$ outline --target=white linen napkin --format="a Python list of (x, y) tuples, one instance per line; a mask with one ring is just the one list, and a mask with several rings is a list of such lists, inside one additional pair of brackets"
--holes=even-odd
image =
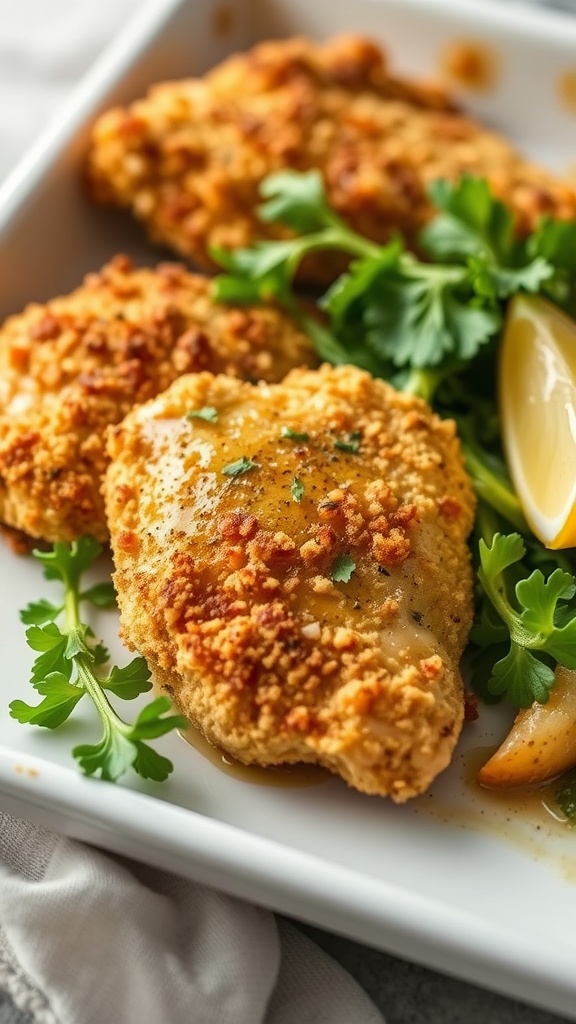
[(306, 1024), (383, 1024), (383, 1019), (366, 994), (341, 967), (296, 928), (267, 911), (162, 871), (115, 857), (0, 813), (0, 990), (5, 990), (28, 1024)]

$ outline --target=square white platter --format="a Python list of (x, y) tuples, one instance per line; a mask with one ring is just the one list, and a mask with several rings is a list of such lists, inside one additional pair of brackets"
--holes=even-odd
[[(246, 782), (226, 773), (174, 735), (160, 745), (176, 765), (170, 782), (155, 787), (133, 779), (116, 786), (80, 777), (69, 754), (73, 744), (96, 734), (89, 711), (54, 734), (18, 725), (8, 715), (9, 700), (34, 696), (27, 683), (30, 659), (17, 611), (30, 600), (51, 592), (36, 563), (0, 547), (0, 614), (3, 662), (0, 710), (0, 807), (89, 842), (153, 863), (222, 889), (576, 1019), (576, 834), (526, 807), (487, 801), (467, 779), (476, 748), (495, 742), (507, 726), (493, 711), (467, 727), (453, 765), (427, 796), (402, 808), (354, 793), (337, 780), (310, 787), (280, 787)], [(361, 31), (384, 43), (396, 68), (421, 75), (438, 72), (449, 45), (460, 40), (482, 46), (495, 71), (486, 89), (459, 92), (464, 106), (508, 135), (528, 154), (564, 174), (576, 163), (576, 112), (562, 105), (560, 81), (576, 71), (576, 23), (565, 17), (503, 4), (422, 0), (269, 0), (158, 0), (144, 7), (93, 68), (65, 109), (0, 191), (0, 315), (19, 311), (26, 303), (65, 292), (119, 250), (149, 264), (159, 257), (123, 215), (91, 208), (82, 194), (80, 173), (88, 129), (97, 112), (117, 101), (135, 98), (152, 81), (200, 73), (230, 52), (264, 38), (302, 33), (321, 38), (340, 31)], [(116, 639), (116, 616), (102, 613), (93, 623), (120, 662), (127, 657)]]

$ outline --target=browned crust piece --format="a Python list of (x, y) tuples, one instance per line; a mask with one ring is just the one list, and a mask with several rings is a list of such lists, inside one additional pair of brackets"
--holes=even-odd
[[(521, 234), (532, 229), (542, 213), (561, 218), (576, 218), (576, 190), (523, 159), (507, 141), (456, 110), (447, 94), (438, 86), (408, 82), (390, 74), (384, 54), (371, 41), (348, 35), (320, 45), (298, 38), (261, 44), (245, 54), (233, 56), (202, 78), (154, 85), (145, 98), (105, 113), (95, 124), (88, 160), (88, 185), (95, 200), (127, 207), (145, 224), (151, 238), (208, 267), (210, 245), (234, 248), (251, 243), (255, 238), (278, 235), (282, 229), (258, 221), (259, 184), (269, 173), (282, 168), (321, 169), (332, 206), (361, 233), (382, 243), (399, 229), (411, 244), (432, 213), (425, 187), (438, 177), (455, 180), (465, 172), (486, 177), (495, 192), (512, 208)], [(308, 276), (323, 280), (332, 274), (331, 260), (321, 257), (307, 263)]]
[[(319, 762), (365, 793), (389, 795), (399, 803), (423, 791), (449, 761), (461, 727), (464, 701), (458, 663), (472, 621), (472, 578), (466, 538), (473, 522), (474, 500), (452, 421), (441, 421), (421, 400), (399, 393), (354, 367), (324, 368), (317, 371), (292, 371), (282, 384), (256, 386), (206, 374), (181, 378), (156, 400), (135, 410), (110, 435), (111, 464), (104, 483), (124, 640), (142, 653), (180, 708), (210, 741), (245, 763)], [(218, 409), (217, 423), (186, 420), (186, 409), (206, 405)], [(333, 581), (334, 563), (345, 553), (356, 565), (348, 582)], [(221, 470), (243, 457), (256, 464), (240, 476), (226, 476)], [(358, 431), (358, 452), (341, 450), (351, 431)], [(283, 427), (308, 434), (308, 440), (281, 437)], [(304, 486), (300, 502), (290, 492), (295, 478)]]
[(183, 373), (205, 369), (250, 379), (280, 380), (292, 366), (315, 363), (309, 342), (285, 316), (273, 309), (241, 309), (215, 305), (210, 296), (210, 282), (176, 264), (164, 264), (155, 269), (134, 269), (126, 257), (116, 257), (99, 272), (88, 275), (81, 287), (69, 295), (29, 306), (22, 314), (9, 318), (0, 331), (0, 521), (37, 539), (68, 541), (88, 533), (103, 541), (108, 535), (100, 486), (106, 463), (104, 436), (107, 425), (119, 422), (134, 404), (151, 398)]

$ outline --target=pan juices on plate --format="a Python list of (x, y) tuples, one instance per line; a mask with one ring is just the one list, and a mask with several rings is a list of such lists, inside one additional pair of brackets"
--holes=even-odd
[(462, 683), (458, 665), (472, 619), (472, 575), (466, 539), (472, 525), (475, 504), (452, 421), (441, 421), (421, 400), (403, 394), (355, 367), (323, 368), (292, 371), (281, 384), (252, 384), (209, 373), (184, 376), (154, 400), (134, 409), (109, 435), (110, 464), (104, 486), (123, 636), (129, 647), (138, 649), (181, 711), (215, 744), (244, 763), (269, 765), (302, 761), (320, 763), (363, 792), (390, 796), (398, 803), (424, 791), (449, 761), (464, 717)]

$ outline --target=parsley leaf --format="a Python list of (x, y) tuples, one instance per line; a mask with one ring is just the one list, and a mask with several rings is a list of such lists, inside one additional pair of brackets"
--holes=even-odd
[(335, 582), (349, 583), (352, 575), (356, 568), (356, 564), (349, 554), (341, 553), (336, 559), (331, 570), (331, 579)]
[(515, 241), (512, 215), (505, 205), (492, 197), (488, 184), (485, 180), (464, 174), (454, 185), (445, 180), (437, 180), (430, 185), (429, 194), (434, 205), (440, 212), (421, 232), (420, 241), (429, 255), (436, 258), (461, 260), (468, 256), (481, 254), (492, 262), (505, 265), (509, 262), (514, 251)]
[[(213, 252), (225, 271), (214, 283), (214, 295), (222, 301), (273, 301), (284, 308), (309, 336), (320, 358), (335, 365), (350, 363), (426, 399), (443, 416), (457, 420), (466, 465), (479, 498), (475, 533), (484, 543), (479, 555), (478, 615), (472, 632), (475, 687), (487, 701), (506, 696), (522, 706), (547, 698), (555, 661), (569, 666), (576, 662), (576, 613), (572, 579), (573, 560), (565, 554), (545, 551), (532, 535), (502, 460), (494, 365), (508, 297), (519, 291), (542, 293), (576, 316), (576, 223), (544, 218), (529, 238), (519, 238), (513, 215), (482, 179), (465, 174), (457, 182), (435, 181), (428, 190), (436, 211), (418, 238), (418, 251), (427, 254), (426, 263), (408, 250), (401, 236), (380, 246), (355, 232), (330, 208), (319, 173), (287, 171), (273, 176), (262, 184), (262, 219), (287, 229), (278, 241), (265, 241), (233, 253)], [(312, 253), (336, 251), (349, 260), (347, 268), (317, 302), (318, 317), (294, 293), (294, 279), (301, 262)], [(337, 582), (347, 582), (354, 567), (338, 560), (333, 568)], [(336, 442), (340, 450), (355, 451), (352, 439)]]
[(215, 424), (218, 420), (218, 412), (216, 408), (211, 406), (206, 406), (196, 410), (192, 410), (187, 412), (185, 417), (187, 420), (198, 419)]
[(40, 625), (45, 623), (51, 621), (59, 615), (63, 609), (42, 598), (39, 601), (30, 603), (20, 613), (20, 619), (25, 624), (33, 624)]
[[(10, 715), (20, 722), (54, 729), (61, 725), (73, 712), (78, 702), (87, 694), (93, 702), (102, 724), (103, 734), (99, 743), (76, 746), (72, 752), (84, 773), (114, 782), (131, 767), (144, 777), (162, 781), (172, 770), (172, 764), (143, 741), (160, 736), (172, 729), (186, 727), (187, 721), (183, 716), (168, 714), (172, 703), (165, 697), (158, 698), (142, 709), (132, 726), (119, 716), (106, 697), (106, 689), (124, 699), (132, 699), (151, 688), (149, 668), (143, 658), (136, 658), (123, 668), (113, 667), (107, 677), (103, 677), (95, 670), (109, 658), (104, 645), (94, 642), (93, 630), (80, 618), (80, 602), (88, 601), (100, 608), (110, 607), (114, 593), (111, 583), (101, 583), (85, 590), (81, 589), (81, 577), (101, 552), (101, 546), (89, 537), (70, 544), (56, 543), (51, 552), (34, 552), (35, 557), (43, 563), (45, 576), (64, 585), (63, 604), (53, 604), (43, 599), (28, 606), (21, 614), (22, 621), (29, 625), (26, 634), (29, 646), (38, 653), (32, 669), (31, 684), (43, 698), (35, 707), (17, 699), (10, 704)], [(49, 618), (63, 618), (62, 628)]]
[(150, 677), (151, 673), (144, 658), (136, 657), (127, 665), (122, 668), (113, 667), (108, 677), (101, 680), (100, 686), (113, 692), (119, 697), (126, 700), (134, 699), (142, 693), (147, 692), (153, 687)]
[(576, 772), (572, 771), (567, 774), (561, 781), (556, 789), (555, 794), (556, 803), (568, 820), (571, 825), (576, 825)]
[(362, 435), (360, 431), (352, 431), (348, 436), (348, 440), (345, 441), (338, 439), (333, 442), (333, 447), (338, 450), (348, 453), (356, 453), (359, 451), (360, 443)]
[(301, 479), (297, 477), (294, 477), (291, 487), (291, 497), (295, 502), (300, 503), (302, 500), (304, 493), (304, 485)]
[(20, 700), (13, 701), (10, 706), (11, 716), (21, 723), (35, 724), (50, 729), (56, 728), (70, 716), (79, 701), (84, 695), (85, 691), (69, 681), (63, 673), (57, 672), (51, 672), (46, 675), (43, 681), (36, 683), (35, 690), (45, 697), (38, 706), (31, 706)]
[(244, 474), (255, 468), (259, 468), (259, 464), (243, 456), (240, 459), (223, 467), (221, 471), (223, 475), (233, 478)]
[(295, 431), (290, 428), (286, 427), (282, 427), (280, 436), (282, 440), (283, 439), (292, 440), (300, 442), (309, 442), (309, 434), (305, 432), (299, 432)]
[(102, 609), (108, 609), (116, 607), (116, 596), (112, 581), (105, 581), (95, 585), (80, 593), (80, 601), (88, 601), (96, 607)]
[[(464, 174), (456, 183), (433, 181), (428, 192), (438, 212), (420, 234), (419, 244), (433, 262), (423, 262), (407, 251), (400, 237), (381, 247), (355, 232), (330, 208), (319, 172), (282, 171), (263, 181), (260, 191), (267, 200), (260, 209), (261, 219), (288, 227), (297, 237), (263, 242), (232, 252), (213, 250), (212, 256), (227, 272), (214, 281), (214, 296), (221, 301), (249, 302), (274, 300), (284, 306), (310, 338), (320, 357), (337, 365), (347, 361), (389, 379), (397, 368), (409, 367), (418, 370), (472, 360), (497, 335), (503, 321), (503, 301), (519, 290), (545, 293), (569, 310), (576, 307), (576, 278), (575, 273), (576, 227), (546, 220), (527, 241), (517, 239), (513, 217), (505, 205), (493, 196), (485, 180)], [(347, 269), (317, 302), (328, 318), (328, 324), (320, 324), (293, 294), (293, 280), (301, 261), (312, 252), (336, 250), (352, 259)]]
[(288, 225), (299, 234), (307, 234), (333, 225), (342, 223), (328, 204), (322, 179), (320, 172), (315, 169), (302, 173), (291, 170), (285, 170), (274, 173), (264, 180), (261, 187), (261, 194), (268, 201), (259, 207), (259, 216), (265, 222), (277, 222)]
[(576, 593), (576, 581), (572, 575), (560, 568), (555, 569), (546, 579), (540, 569), (510, 585), (506, 572), (521, 562), (526, 554), (526, 545), (519, 534), (502, 535), (496, 532), (489, 546), (482, 538), (479, 545), (480, 563), (478, 576), (491, 606), (492, 627), (489, 618), (485, 616), (480, 628), (473, 631), (473, 639), (482, 641), (484, 646), (501, 645), (504, 638), (500, 623), (506, 627), (508, 647), (506, 655), (495, 662), (486, 688), (494, 696), (505, 696), (520, 707), (529, 707), (535, 700), (545, 704), (554, 681), (554, 661), (568, 668), (576, 668), (576, 619), (573, 608), (566, 617), (567, 603), (572, 601)]

